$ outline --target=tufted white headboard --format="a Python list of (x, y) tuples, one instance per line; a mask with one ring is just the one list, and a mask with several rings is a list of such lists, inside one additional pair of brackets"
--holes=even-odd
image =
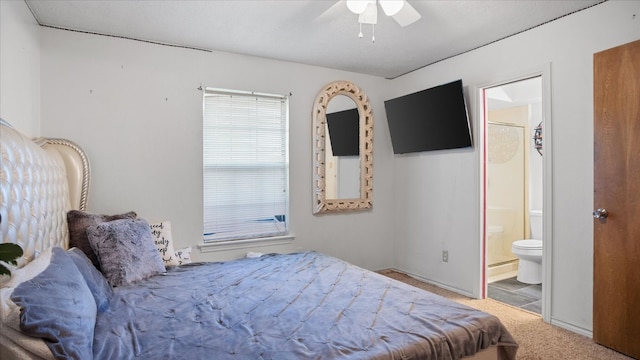
[(0, 145), (2, 156), (0, 167), (0, 242), (11, 242), (21, 245), (24, 251), (24, 257), (18, 261), (20, 266), (30, 261), (46, 248), (57, 245), (67, 248), (69, 240), (66, 215), (70, 209), (86, 210), (90, 173), (89, 161), (84, 151), (70, 140), (41, 138), (32, 140), (20, 133), (4, 120), (0, 119)]

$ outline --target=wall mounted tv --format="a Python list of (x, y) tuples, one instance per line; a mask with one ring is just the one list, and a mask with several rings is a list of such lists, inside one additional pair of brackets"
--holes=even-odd
[(333, 156), (359, 156), (359, 113), (357, 108), (341, 111), (326, 114), (329, 136), (333, 153)]
[(472, 142), (467, 110), (463, 93), (462, 80), (452, 82), (389, 100), (384, 101), (394, 153), (398, 154), (427, 151), (471, 147)]

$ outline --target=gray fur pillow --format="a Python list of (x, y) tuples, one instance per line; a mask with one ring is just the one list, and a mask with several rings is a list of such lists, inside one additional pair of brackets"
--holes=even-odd
[(69, 248), (76, 247), (84, 252), (98, 270), (101, 270), (99, 262), (97, 257), (88, 241), (87, 228), (101, 223), (121, 219), (135, 219), (138, 215), (132, 211), (122, 214), (110, 215), (94, 214), (76, 210), (72, 210), (67, 213), (67, 218), (69, 233)]
[(96, 254), (105, 277), (112, 286), (121, 286), (130, 284), (135, 282), (166, 271), (162, 258), (155, 245), (148, 222), (143, 219), (123, 219), (103, 223), (89, 227), (87, 231), (89, 243)]

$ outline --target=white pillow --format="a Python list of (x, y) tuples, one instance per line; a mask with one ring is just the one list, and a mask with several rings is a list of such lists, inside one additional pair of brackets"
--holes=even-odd
[(188, 264), (192, 262), (191, 259), (191, 251), (192, 251), (191, 247), (186, 247), (175, 251), (175, 258), (179, 261), (179, 265)]
[(180, 261), (176, 258), (176, 253), (173, 246), (170, 221), (161, 221), (163, 222), (150, 223), (151, 232), (156, 246), (163, 260), (165, 267), (180, 265)]

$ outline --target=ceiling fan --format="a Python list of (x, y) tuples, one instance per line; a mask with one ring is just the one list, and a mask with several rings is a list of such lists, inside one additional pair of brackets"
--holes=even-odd
[(409, 4), (406, 0), (342, 0), (337, 2), (345, 1), (348, 9), (352, 12), (358, 15), (358, 22), (360, 26), (360, 31), (358, 35), (361, 39), (363, 37), (362, 28), (362, 24), (368, 24), (372, 25), (372, 42), (375, 42), (375, 27), (378, 17), (378, 5), (383, 9), (384, 14), (393, 18), (400, 26), (405, 27), (419, 20), (421, 16), (414, 7)]
[(354, 13), (359, 15), (359, 23), (376, 25), (377, 21), (378, 6), (379, 4), (386, 16), (390, 16), (396, 20), (402, 27), (408, 26), (421, 18), (421, 15), (405, 0), (346, 0), (346, 4), (349, 10)]

